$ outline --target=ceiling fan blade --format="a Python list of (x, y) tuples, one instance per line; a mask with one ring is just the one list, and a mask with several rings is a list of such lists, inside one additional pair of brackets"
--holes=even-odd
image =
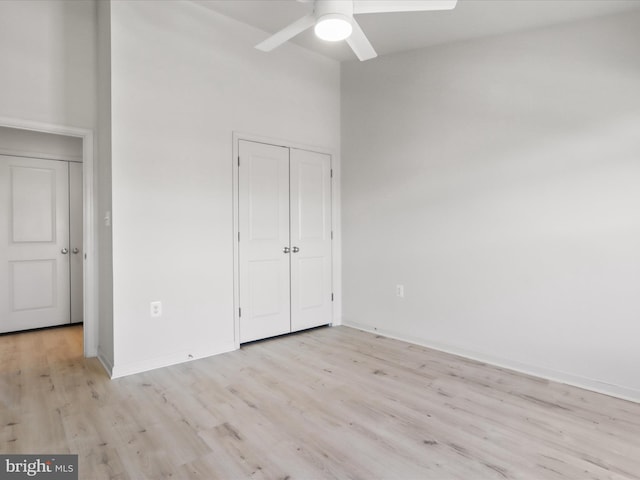
[(455, 8), (457, 0), (354, 0), (353, 5), (353, 14), (373, 13), (394, 12), (428, 11), (439, 10), (449, 10)]
[(362, 61), (377, 57), (377, 54), (357, 22), (352, 18), (352, 26), (353, 30), (351, 34), (347, 39), (347, 42), (359, 59)]
[(276, 33), (254, 47), (257, 49), (265, 52), (269, 52), (315, 24), (316, 20), (313, 14), (310, 14), (299, 19)]

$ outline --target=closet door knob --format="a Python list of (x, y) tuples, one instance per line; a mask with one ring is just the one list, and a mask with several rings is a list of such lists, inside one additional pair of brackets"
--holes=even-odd
[(288, 254), (290, 252), (290, 248), (286, 246), (283, 249), (283, 253)]
[(79, 249), (77, 247), (73, 249), (72, 252), (73, 254), (77, 254), (79, 253)]
[(67, 248), (63, 248), (61, 251), (62, 254), (66, 254), (68, 253), (68, 249)]
[(294, 252), (292, 253), (297, 253), (299, 252), (299, 248), (296, 246), (294, 246), (292, 250)]

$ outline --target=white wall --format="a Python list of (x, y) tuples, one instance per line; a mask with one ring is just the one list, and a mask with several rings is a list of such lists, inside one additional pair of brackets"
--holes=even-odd
[[(232, 131), (239, 131), (339, 149), (340, 125), (339, 63), (288, 44), (268, 55), (253, 48), (266, 34), (190, 2), (150, 1), (111, 3), (113, 268), (114, 302), (114, 376), (121, 375), (234, 349), (233, 296)], [(150, 318), (149, 302), (163, 301), (162, 317)]]
[[(640, 401), (640, 320), (640, 12), (524, 33), (448, 45), (380, 58), (369, 62), (342, 64), (342, 178), (344, 322), (417, 342)], [(406, 298), (395, 297), (395, 284), (405, 284)]]
[(0, 63), (2, 70), (0, 77), (0, 116), (74, 127), (91, 128), (95, 127), (96, 97), (95, 27), (96, 23), (94, 2), (63, 1), (59, 0), (41, 1), (3, 0), (0, 4)]

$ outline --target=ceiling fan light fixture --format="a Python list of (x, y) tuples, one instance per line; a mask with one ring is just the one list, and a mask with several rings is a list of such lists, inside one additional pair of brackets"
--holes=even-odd
[(350, 20), (345, 15), (337, 14), (326, 14), (319, 18), (314, 28), (315, 35), (323, 40), (334, 42), (343, 40), (349, 37), (353, 30)]

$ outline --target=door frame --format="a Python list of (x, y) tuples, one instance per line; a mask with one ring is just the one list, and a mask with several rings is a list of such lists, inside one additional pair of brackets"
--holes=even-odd
[(76, 137), (81, 138), (83, 143), (83, 247), (85, 258), (83, 264), (83, 347), (85, 357), (97, 357), (98, 331), (97, 294), (97, 251), (96, 246), (97, 230), (95, 210), (96, 206), (95, 170), (94, 135), (93, 130), (89, 129), (13, 118), (0, 117), (0, 126), (18, 129)]
[(330, 156), (332, 174), (331, 183), (331, 228), (333, 232), (332, 251), (332, 288), (334, 296), (331, 326), (342, 325), (341, 278), (341, 242), (340, 199), (340, 160), (338, 152), (329, 148), (310, 145), (297, 142), (243, 132), (233, 131), (232, 136), (232, 155), (233, 235), (232, 239), (233, 251), (233, 308), (234, 330), (234, 342), (236, 350), (240, 348), (239, 285), (239, 248), (238, 244), (239, 224), (239, 171), (238, 167), (239, 147), (239, 141), (242, 140), (295, 149), (305, 150), (325, 154)]

